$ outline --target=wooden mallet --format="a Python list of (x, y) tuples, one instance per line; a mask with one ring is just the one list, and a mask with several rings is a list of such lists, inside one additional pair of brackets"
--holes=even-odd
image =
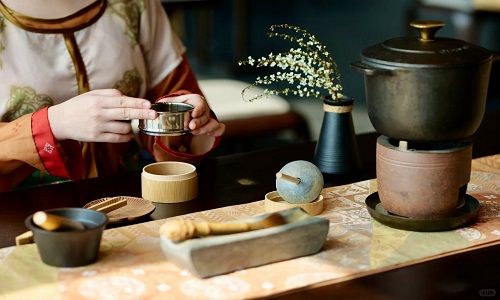
[(160, 233), (174, 242), (179, 242), (196, 237), (202, 237), (212, 235), (221, 235), (245, 232), (287, 224), (285, 219), (280, 213), (273, 213), (260, 221), (254, 222), (196, 222), (180, 219), (175, 219), (165, 222), (160, 228)]
[(81, 230), (85, 229), (85, 225), (80, 222), (56, 215), (47, 213), (42, 211), (38, 211), (33, 216), (33, 222), (40, 227), (46, 230), (52, 231), (57, 230)]

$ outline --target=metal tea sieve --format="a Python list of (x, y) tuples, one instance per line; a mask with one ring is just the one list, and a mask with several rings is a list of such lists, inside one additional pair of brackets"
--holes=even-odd
[(158, 102), (151, 105), (151, 108), (158, 112), (158, 116), (155, 120), (143, 119), (139, 120), (139, 128), (147, 134), (155, 136), (175, 136), (189, 134), (189, 128), (188, 126), (191, 119), (191, 113), (195, 107), (187, 103), (169, 102)]

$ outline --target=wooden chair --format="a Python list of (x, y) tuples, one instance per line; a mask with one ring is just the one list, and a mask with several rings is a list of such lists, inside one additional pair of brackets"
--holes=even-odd
[[(227, 145), (234, 151), (242, 151), (249, 150), (260, 147), (259, 143), (262, 138), (267, 138), (266, 143), (273, 140), (278, 143), (278, 139), (285, 136), (288, 142), (308, 141), (310, 138), (310, 132), (307, 120), (298, 112), (294, 110), (286, 99), (274, 95), (271, 97), (260, 99), (253, 102), (248, 102), (242, 99), (241, 93), (243, 89), (249, 85), (248, 83), (231, 79), (203, 79), (199, 81), (200, 87), (211, 107), (216, 113), (219, 120), (226, 125), (226, 131), (223, 139)], [(257, 87), (252, 90), (256, 92), (263, 89)]]

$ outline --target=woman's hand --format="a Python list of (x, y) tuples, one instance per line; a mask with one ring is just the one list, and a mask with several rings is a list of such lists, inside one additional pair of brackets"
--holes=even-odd
[(224, 133), (225, 129), (225, 125), (219, 122), (211, 116), (211, 111), (209, 106), (207, 102), (203, 96), (196, 94), (188, 94), (184, 95), (163, 98), (158, 102), (178, 102), (187, 103), (193, 105), (194, 109), (191, 115), (192, 118), (189, 124), (189, 129), (193, 135), (207, 135), (216, 137), (220, 136)]
[(150, 109), (151, 104), (148, 100), (130, 97), (122, 95), (121, 92), (115, 89), (104, 89), (91, 91), (77, 96), (57, 105), (53, 106), (48, 109), (48, 118), (54, 137), (58, 140), (70, 139), (87, 142), (109, 142), (114, 143), (127, 142), (133, 138), (132, 128), (130, 122), (122, 122), (134, 119), (155, 119), (157, 115), (155, 111)]

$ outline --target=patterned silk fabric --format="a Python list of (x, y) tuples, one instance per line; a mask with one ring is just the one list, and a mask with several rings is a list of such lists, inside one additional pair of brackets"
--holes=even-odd
[[(197, 278), (184, 267), (169, 261), (161, 251), (159, 229), (166, 220), (159, 220), (106, 230), (101, 245), (100, 259), (97, 263), (79, 268), (55, 268), (44, 265), (34, 244), (0, 249), (0, 280), (5, 286), (3, 296), (7, 299), (29, 299), (42, 294), (48, 299), (209, 299), (252, 299), (271, 296), (299, 289), (305, 289), (344, 281), (500, 243), (500, 170), (490, 172), (472, 172), (467, 193), (477, 199), (480, 205), (476, 219), (463, 227), (441, 232), (416, 232), (391, 228), (371, 218), (365, 204), (366, 197), (377, 189), (376, 179), (323, 189), (325, 208), (317, 217), (327, 218), (330, 224), (327, 239), (320, 252), (312, 255), (237, 271), (204, 279)], [(234, 221), (265, 213), (264, 200), (193, 213), (176, 217), (187, 220), (217, 222)], [(480, 166), (499, 160), (500, 155), (481, 159)], [(286, 251), (287, 246), (275, 251)]]
[[(61, 179), (46, 166), (55, 165), (53, 161), (47, 161), (40, 154), (47, 143), (37, 144), (33, 119), (27, 118), (46, 107), (58, 104), (90, 90), (114, 88), (129, 96), (145, 98), (157, 85), (161, 85), (183, 62), (184, 46), (172, 30), (166, 14), (159, 0), (97, 0), (92, 4), (64, 18), (53, 20), (33, 18), (14, 11), (0, 1), (0, 116), (1, 120), (0, 127), (0, 191), (10, 189), (31, 174), (31, 184), (37, 185)], [(93, 177), (99, 174), (108, 175), (129, 170), (125, 167), (135, 163), (126, 161), (125, 154), (136, 159), (138, 151), (133, 155), (123, 146), (100, 143), (80, 143), (85, 163), (83, 177)], [(81, 165), (82, 159), (71, 161), (71, 153), (65, 152), (64, 145), (48, 143), (52, 149), (57, 148), (65, 166), (58, 168), (76, 169), (75, 165)], [(52, 136), (46, 116), (38, 130), (46, 136)], [(184, 82), (176, 76), (172, 81)], [(53, 173), (56, 177), (47, 176), (47, 172)]]
[[(144, 97), (148, 89), (161, 81), (180, 63), (184, 48), (177, 36), (172, 33), (167, 19), (160, 17), (163, 9), (156, 1), (147, 0), (137, 1), (115, 0), (102, 3), (98, 10), (84, 11), (68, 17), (63, 28), (53, 27), (42, 19), (30, 23), (30, 27), (22, 26), (24, 17), (12, 12), (6, 15), (0, 15), (0, 108), (1, 121), (11, 121), (27, 113), (36, 111), (43, 107), (59, 103), (89, 90), (115, 87), (128, 96)], [(82, 18), (87, 22), (93, 22), (87, 26), (70, 20)], [(153, 6), (153, 9), (145, 10), (145, 6)], [(96, 47), (104, 43), (107, 47)], [(81, 82), (81, 78), (86, 78), (85, 82)], [(161, 22), (154, 23), (155, 19)]]

